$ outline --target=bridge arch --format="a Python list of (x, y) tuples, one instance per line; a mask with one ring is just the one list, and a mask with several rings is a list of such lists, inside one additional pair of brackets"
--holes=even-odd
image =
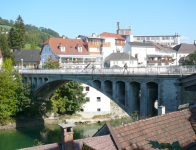
[(158, 111), (158, 83), (154, 82), (148, 82), (147, 84), (146, 82), (147, 90), (147, 116), (152, 116), (157, 115)]
[(125, 106), (125, 82), (123, 81), (117, 81), (116, 84), (116, 96), (118, 101), (124, 106)]
[(131, 95), (132, 106), (131, 106), (134, 111), (136, 111), (140, 112), (140, 107), (141, 103), (140, 105), (141, 90), (141, 84), (140, 83), (136, 81), (133, 81), (129, 83), (129, 87)]
[(108, 80), (105, 80), (104, 83), (104, 87), (105, 93), (112, 97), (113, 95), (113, 85), (112, 81)]
[(100, 89), (101, 89), (101, 81), (97, 80), (94, 80), (93, 83), (94, 87), (96, 87)]

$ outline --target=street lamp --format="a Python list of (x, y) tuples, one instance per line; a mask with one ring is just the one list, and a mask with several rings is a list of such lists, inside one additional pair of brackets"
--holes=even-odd
[(129, 68), (130, 66), (130, 51), (128, 52), (129, 54)]
[(21, 68), (23, 71), (23, 59), (21, 59), (21, 64), (22, 64)]

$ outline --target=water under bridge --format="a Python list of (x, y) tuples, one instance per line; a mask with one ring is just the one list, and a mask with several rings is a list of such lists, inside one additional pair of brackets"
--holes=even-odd
[(156, 100), (158, 100), (158, 106), (166, 106), (166, 112), (175, 111), (181, 102), (181, 88), (179, 78), (183, 76), (189, 75), (196, 72), (196, 67), (138, 67), (136, 68), (128, 68), (127, 70), (121, 69), (104, 69), (106, 68), (92, 69), (54, 69), (46, 70), (48, 69), (25, 70), (19, 70), (23, 77), (24, 83), (30, 82), (35, 85), (36, 89), (35, 90), (35, 95), (42, 95), (46, 99), (59, 87), (67, 81), (71, 80), (83, 83), (95, 88), (107, 96), (120, 106), (124, 110), (129, 114), (133, 113), (135, 111), (139, 111), (141, 116), (151, 116), (155, 114), (156, 110), (154, 106)]

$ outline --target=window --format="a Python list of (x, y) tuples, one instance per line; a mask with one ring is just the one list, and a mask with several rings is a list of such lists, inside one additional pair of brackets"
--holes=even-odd
[(101, 102), (101, 97), (97, 97), (97, 102)]
[(34, 68), (35, 70), (36, 68), (36, 64), (33, 64)]
[(87, 102), (90, 102), (90, 97), (85, 97), (88, 99)]
[(145, 37), (141, 37), (141, 40), (145, 40)]
[(89, 91), (89, 87), (86, 87), (86, 91)]
[(181, 58), (181, 55), (179, 55), (179, 58)]
[(115, 61), (113, 63), (115, 66)]
[(122, 60), (122, 64), (125, 64), (124, 60), (123, 62)]
[(137, 40), (140, 40), (140, 37), (137, 37)]
[(99, 108), (97, 108), (97, 111), (101, 111), (101, 109)]
[(150, 40), (150, 37), (146, 37), (146, 40)]
[(78, 52), (82, 52), (82, 47), (78, 47)]
[(100, 52), (100, 48), (97, 48), (97, 52)]
[(45, 47), (45, 51), (46, 53), (46, 49)]
[(50, 49), (49, 47), (49, 51), (50, 53)]
[(24, 68), (26, 68), (26, 64), (24, 64)]
[(172, 54), (172, 57), (174, 57), (174, 54)]

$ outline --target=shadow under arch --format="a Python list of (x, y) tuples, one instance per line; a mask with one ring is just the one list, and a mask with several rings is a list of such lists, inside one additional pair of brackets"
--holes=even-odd
[[(109, 92), (111, 93), (107, 93), (107, 89), (106, 91), (103, 91), (101, 84), (101, 81), (97, 80), (93, 80), (97, 82), (94, 83), (98, 83), (99, 86), (96, 86), (98, 85), (93, 83), (95, 82), (91, 82), (74, 78), (70, 79), (66, 79), (54, 80), (49, 80), (46, 82), (36, 90), (35, 89), (34, 95), (36, 96), (40, 96), (44, 99), (48, 99), (55, 91), (57, 89), (62, 85), (66, 83), (68, 81), (74, 81), (78, 82), (83, 83), (92, 87), (103, 94), (108, 97), (113, 101), (122, 109), (126, 112), (128, 113), (128, 112), (125, 108), (125, 90), (123, 90), (123, 102), (119, 101), (119, 100), (116, 96), (114, 100), (113, 97), (112, 92), (112, 88)], [(108, 86), (111, 87), (112, 87), (112, 82), (108, 80), (107, 80), (110, 85)], [(123, 86), (125, 86), (125, 83), (122, 81), (124, 83)], [(104, 84), (106, 83), (104, 82), (103, 82)]]
[(146, 83), (147, 87), (147, 116), (156, 116), (158, 113), (158, 83), (154, 82), (148, 82)]

